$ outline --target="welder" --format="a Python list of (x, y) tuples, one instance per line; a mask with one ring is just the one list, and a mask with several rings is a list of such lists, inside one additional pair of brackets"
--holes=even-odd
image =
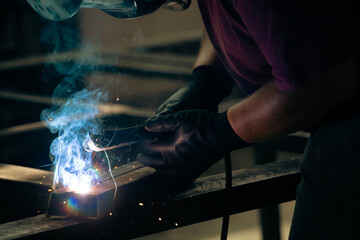
[[(360, 210), (360, 117), (358, 67), (359, 38), (356, 1), (312, 0), (295, 1), (271, 0), (232, 1), (228, 0), (198, 0), (199, 8), (206, 28), (199, 53), (194, 66), (192, 81), (175, 93), (156, 110), (156, 114), (145, 122), (145, 130), (158, 133), (167, 132), (171, 133), (170, 137), (144, 145), (144, 152), (138, 155), (138, 161), (155, 168), (159, 174), (171, 180), (185, 183), (191, 182), (230, 151), (279, 137), (300, 130), (308, 130), (311, 134), (300, 164), (302, 179), (300, 183), (290, 235), (290, 239), (357, 239), (360, 235), (358, 229)], [(168, 8), (180, 9), (188, 6), (190, 1), (164, 1), (157, 0), (119, 1), (125, 8), (107, 9), (105, 0), (101, 9), (120, 18), (138, 17), (153, 11), (164, 4)], [(46, 9), (41, 5), (44, 0), (27, 0), (43, 16), (55, 20), (66, 19), (76, 12), (49, 5), (49, 0)], [(218, 105), (232, 90), (236, 84), (249, 96), (224, 112), (218, 114)], [(62, 1), (71, 2), (79, 7), (82, 1)]]

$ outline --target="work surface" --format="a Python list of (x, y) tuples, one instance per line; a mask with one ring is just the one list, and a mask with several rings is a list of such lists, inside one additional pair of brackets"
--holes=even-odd
[[(129, 239), (216, 218), (223, 216), (225, 212), (233, 214), (295, 199), (296, 193), (296, 186), (300, 179), (300, 173), (298, 167), (299, 160), (291, 160), (255, 166), (250, 168), (233, 171), (233, 187), (229, 197), (225, 198), (225, 178), (224, 173), (198, 179), (185, 189), (165, 192), (151, 197), (151, 186), (147, 185), (148, 178), (142, 176), (138, 181), (135, 179), (118, 187), (118, 191), (128, 204), (123, 204), (117, 212), (97, 220), (75, 219), (55, 219), (49, 218), (44, 214), (7, 223), (0, 225), (0, 239), (77, 239), (81, 238), (96, 239)], [(0, 189), (12, 183), (14, 187), (19, 184), (25, 187), (26, 181), (14, 183), (14, 179), (5, 179), (0, 175), (1, 182)], [(148, 173), (144, 175), (152, 176), (148, 167), (142, 167), (135, 170)], [(128, 172), (121, 175), (125, 177), (132, 172)], [(42, 187), (47, 190), (46, 184)]]

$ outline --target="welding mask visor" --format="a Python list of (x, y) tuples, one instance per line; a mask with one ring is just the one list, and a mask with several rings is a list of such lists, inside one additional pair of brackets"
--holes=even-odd
[(28, 2), (38, 14), (47, 19), (55, 21), (65, 20), (71, 18), (77, 12), (81, 5), (83, 1), (84, 0), (27, 0)]
[(75, 15), (79, 8), (98, 8), (111, 15), (118, 18), (123, 18), (127, 19), (140, 17), (151, 13), (163, 6), (167, 9), (175, 11), (179, 11), (187, 9), (192, 1), (190, 0), (27, 0), (29, 4), (33, 7), (33, 9), (43, 17), (50, 20), (57, 21), (66, 20)]

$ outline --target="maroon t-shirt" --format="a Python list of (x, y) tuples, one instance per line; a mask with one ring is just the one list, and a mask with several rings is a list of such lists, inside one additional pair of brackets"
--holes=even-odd
[(346, 0), (256, 0), (197, 0), (206, 29), (219, 58), (228, 72), (242, 89), (249, 94), (255, 91), (266, 82), (273, 79), (277, 88), (284, 91), (290, 91), (298, 87), (318, 78), (339, 64), (358, 53), (358, 36), (357, 27), (354, 21), (351, 6)]

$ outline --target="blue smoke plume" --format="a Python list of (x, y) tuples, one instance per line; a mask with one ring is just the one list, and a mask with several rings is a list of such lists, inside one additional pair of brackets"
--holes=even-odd
[(98, 180), (98, 172), (93, 168), (92, 161), (92, 152), (85, 151), (83, 147), (83, 143), (89, 140), (89, 132), (98, 132), (101, 128), (101, 122), (97, 119), (98, 112), (97, 105), (103, 97), (101, 91), (89, 91), (84, 89), (69, 96), (65, 102), (60, 107), (56, 107), (44, 110), (41, 115), (42, 120), (52, 133), (58, 133), (58, 137), (53, 141), (50, 148), (50, 152), (54, 157), (54, 187), (58, 184), (77, 192), (87, 192), (91, 186), (97, 184)]
[[(51, 143), (50, 152), (53, 158), (54, 168), (54, 187), (60, 186), (65, 187), (72, 191), (84, 193), (90, 190), (91, 186), (97, 184), (99, 180), (99, 172), (93, 167), (92, 160), (94, 153), (85, 151), (83, 147), (84, 141), (89, 141), (89, 133), (101, 130), (102, 124), (98, 117), (99, 113), (97, 106), (101, 102), (106, 100), (107, 96), (100, 90), (89, 90), (82, 87), (81, 80), (85, 73), (81, 65), (82, 59), (76, 63), (71, 59), (63, 55), (61, 61), (56, 58), (57, 53), (68, 50), (78, 45), (78, 38), (76, 38), (76, 29), (71, 24), (64, 22), (50, 22), (43, 30), (41, 38), (43, 42), (47, 43), (48, 47), (52, 53), (49, 58), (50, 63), (44, 71), (44, 78), (48, 81), (53, 76), (63, 76), (63, 79), (53, 93), (53, 107), (43, 110), (41, 115), (41, 119), (46, 125), (52, 133), (58, 133), (57, 138)], [(86, 57), (88, 59), (92, 52), (88, 50)]]

